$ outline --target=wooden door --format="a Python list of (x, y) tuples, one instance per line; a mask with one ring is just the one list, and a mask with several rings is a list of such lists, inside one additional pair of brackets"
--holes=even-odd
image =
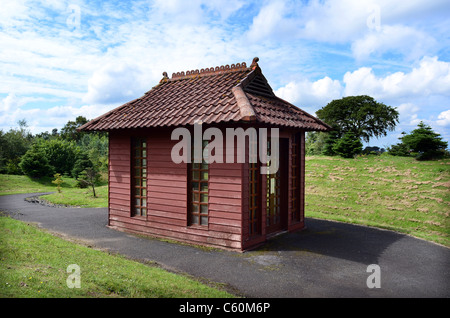
[[(288, 155), (289, 151), (288, 144), (288, 139), (280, 138), (279, 151), (279, 170), (275, 173), (266, 175), (267, 179), (266, 186), (266, 234), (277, 232), (287, 228), (287, 204), (288, 182), (287, 184), (288, 177), (287, 173), (288, 169)], [(268, 149), (270, 155), (270, 141)]]

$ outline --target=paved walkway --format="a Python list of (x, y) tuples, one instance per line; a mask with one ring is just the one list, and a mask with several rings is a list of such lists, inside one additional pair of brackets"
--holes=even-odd
[[(153, 261), (170, 270), (184, 272), (197, 277), (226, 284), (233, 290), (246, 297), (267, 297), (271, 298), (306, 297), (450, 297), (450, 249), (428, 242), (393, 232), (360, 226), (314, 219), (306, 219), (307, 229), (301, 232), (285, 234), (275, 237), (259, 250), (241, 253), (218, 250), (209, 250), (151, 239), (143, 238), (113, 230), (107, 227), (107, 209), (82, 208), (53, 208), (27, 202), (24, 199), (32, 194), (21, 194), (0, 197), (0, 210), (8, 212), (13, 218), (29, 222), (37, 222), (41, 227), (93, 246), (122, 254), (137, 260)], [(367, 288), (367, 281), (372, 272), (366, 272), (370, 264), (377, 264), (380, 269), (380, 288)]]

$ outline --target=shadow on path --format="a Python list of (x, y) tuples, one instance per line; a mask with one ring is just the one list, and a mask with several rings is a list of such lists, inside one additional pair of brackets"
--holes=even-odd
[[(258, 249), (243, 253), (201, 248), (154, 239), (149, 239), (113, 230), (107, 227), (107, 208), (56, 208), (28, 202), (24, 199), (37, 194), (21, 194), (19, 195), (0, 196), (0, 211), (7, 211), (11, 217), (27, 222), (36, 222), (43, 228), (112, 252), (118, 253), (136, 260), (156, 262), (165, 268), (186, 273), (203, 279), (225, 284), (247, 297), (444, 297), (450, 297), (450, 249), (428, 242), (390, 231), (336, 222), (306, 218), (306, 230), (295, 233), (287, 233), (274, 237)], [(366, 282), (369, 274), (366, 267), (371, 264), (378, 264), (381, 269), (381, 289), (368, 289)]]
[(284, 233), (269, 240), (266, 245), (261, 247), (256, 251), (303, 251), (366, 264), (378, 264), (379, 258), (391, 245), (405, 237), (405, 235), (395, 232), (368, 227), (324, 220), (306, 218), (306, 229), (293, 233)]

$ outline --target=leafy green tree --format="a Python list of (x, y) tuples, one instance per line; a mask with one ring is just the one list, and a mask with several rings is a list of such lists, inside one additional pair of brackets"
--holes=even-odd
[(384, 148), (380, 148), (376, 146), (368, 146), (363, 149), (362, 154), (368, 155), (370, 154), (375, 155), (379, 155), (385, 152), (385, 150)]
[(322, 154), (329, 156), (333, 156), (337, 154), (334, 149), (335, 144), (338, 142), (340, 138), (340, 134), (338, 130), (334, 129), (329, 132), (328, 133), (326, 138), (325, 138), (323, 147)]
[(81, 149), (87, 153), (89, 158), (93, 164), (99, 171), (107, 171), (108, 165), (108, 154), (109, 146), (108, 148), (109, 141), (107, 135), (102, 133), (85, 133), (81, 138), (78, 143)]
[(340, 99), (332, 101), (324, 107), (316, 112), (317, 116), (336, 130), (339, 138), (348, 132), (352, 132), (355, 137), (359, 139), (362, 138), (365, 142), (369, 142), (370, 138), (377, 137), (386, 136), (388, 131), (393, 131), (398, 121), (399, 114), (396, 109), (376, 101), (372, 97), (365, 95), (358, 96), (350, 96)]
[(427, 160), (444, 157), (444, 150), (448, 147), (448, 142), (443, 141), (441, 136), (433, 131), (431, 127), (427, 125), (422, 122), (420, 122), (417, 129), (414, 130), (409, 134), (404, 135), (401, 139), (403, 144), (409, 149), (413, 152), (418, 153), (417, 160)]
[(19, 165), (21, 157), (30, 147), (33, 139), (32, 135), (27, 128), (26, 120), (22, 120), (18, 121), (19, 128), (13, 128), (5, 133), (1, 132), (0, 137), (0, 173), (17, 174), (22, 174)]
[(93, 196), (96, 197), (95, 187), (100, 181), (101, 176), (99, 172), (93, 168), (88, 168), (85, 170), (80, 174), (78, 179), (77, 179), (80, 186), (81, 187), (85, 187), (90, 186), (93, 192)]
[(52, 183), (56, 184), (58, 192), (59, 193), (61, 193), (61, 185), (64, 181), (63, 180), (61, 174), (57, 173), (55, 175), (54, 173), (55, 180), (52, 181)]
[(54, 169), (54, 171), (62, 174), (66, 174), (70, 175), (74, 166), (80, 150), (74, 143), (65, 140), (57, 139), (43, 140), (41, 139), (34, 145), (43, 151), (49, 163)]
[[(407, 145), (402, 142), (399, 143), (394, 145), (393, 145), (387, 148), (387, 151), (389, 155), (396, 156), (403, 156), (405, 157), (410, 156), (410, 150), (407, 146)], [(402, 137), (398, 138), (401, 140), (406, 134), (406, 132), (402, 132)]]
[(54, 173), (53, 167), (49, 163), (45, 154), (42, 149), (33, 147), (27, 151), (22, 157), (19, 165), (22, 171), (28, 176), (34, 178), (40, 178), (45, 176), (49, 176)]
[(73, 168), (71, 172), (72, 177), (77, 178), (82, 172), (88, 168), (94, 168), (94, 164), (92, 162), (89, 158), (88, 154), (84, 151), (80, 151), (78, 155), (77, 154), (77, 159), (74, 164)]
[(352, 158), (356, 155), (362, 152), (362, 149), (363, 145), (359, 138), (352, 132), (351, 131), (346, 133), (345, 134), (345, 135), (335, 143), (333, 147), (333, 151), (337, 154), (345, 158)]
[(61, 129), (60, 135), (62, 139), (64, 139), (68, 141), (79, 141), (82, 136), (85, 133), (81, 132), (78, 132), (77, 129), (88, 122), (86, 118), (82, 116), (77, 116), (79, 117), (76, 117), (75, 121), (68, 121), (65, 126)]
[(306, 155), (322, 155), (324, 150), (325, 142), (328, 136), (328, 134), (323, 132), (308, 132), (306, 135), (305, 145), (305, 149)]

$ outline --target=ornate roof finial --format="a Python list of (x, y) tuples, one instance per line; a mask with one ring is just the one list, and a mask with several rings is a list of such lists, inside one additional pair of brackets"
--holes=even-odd
[(168, 81), (169, 79), (167, 72), (163, 72), (163, 77), (160, 81), (160, 83), (163, 83)]
[(259, 67), (258, 63), (259, 59), (258, 57), (255, 57), (253, 60), (251, 65), (250, 66), (250, 67), (253, 71), (256, 67)]

